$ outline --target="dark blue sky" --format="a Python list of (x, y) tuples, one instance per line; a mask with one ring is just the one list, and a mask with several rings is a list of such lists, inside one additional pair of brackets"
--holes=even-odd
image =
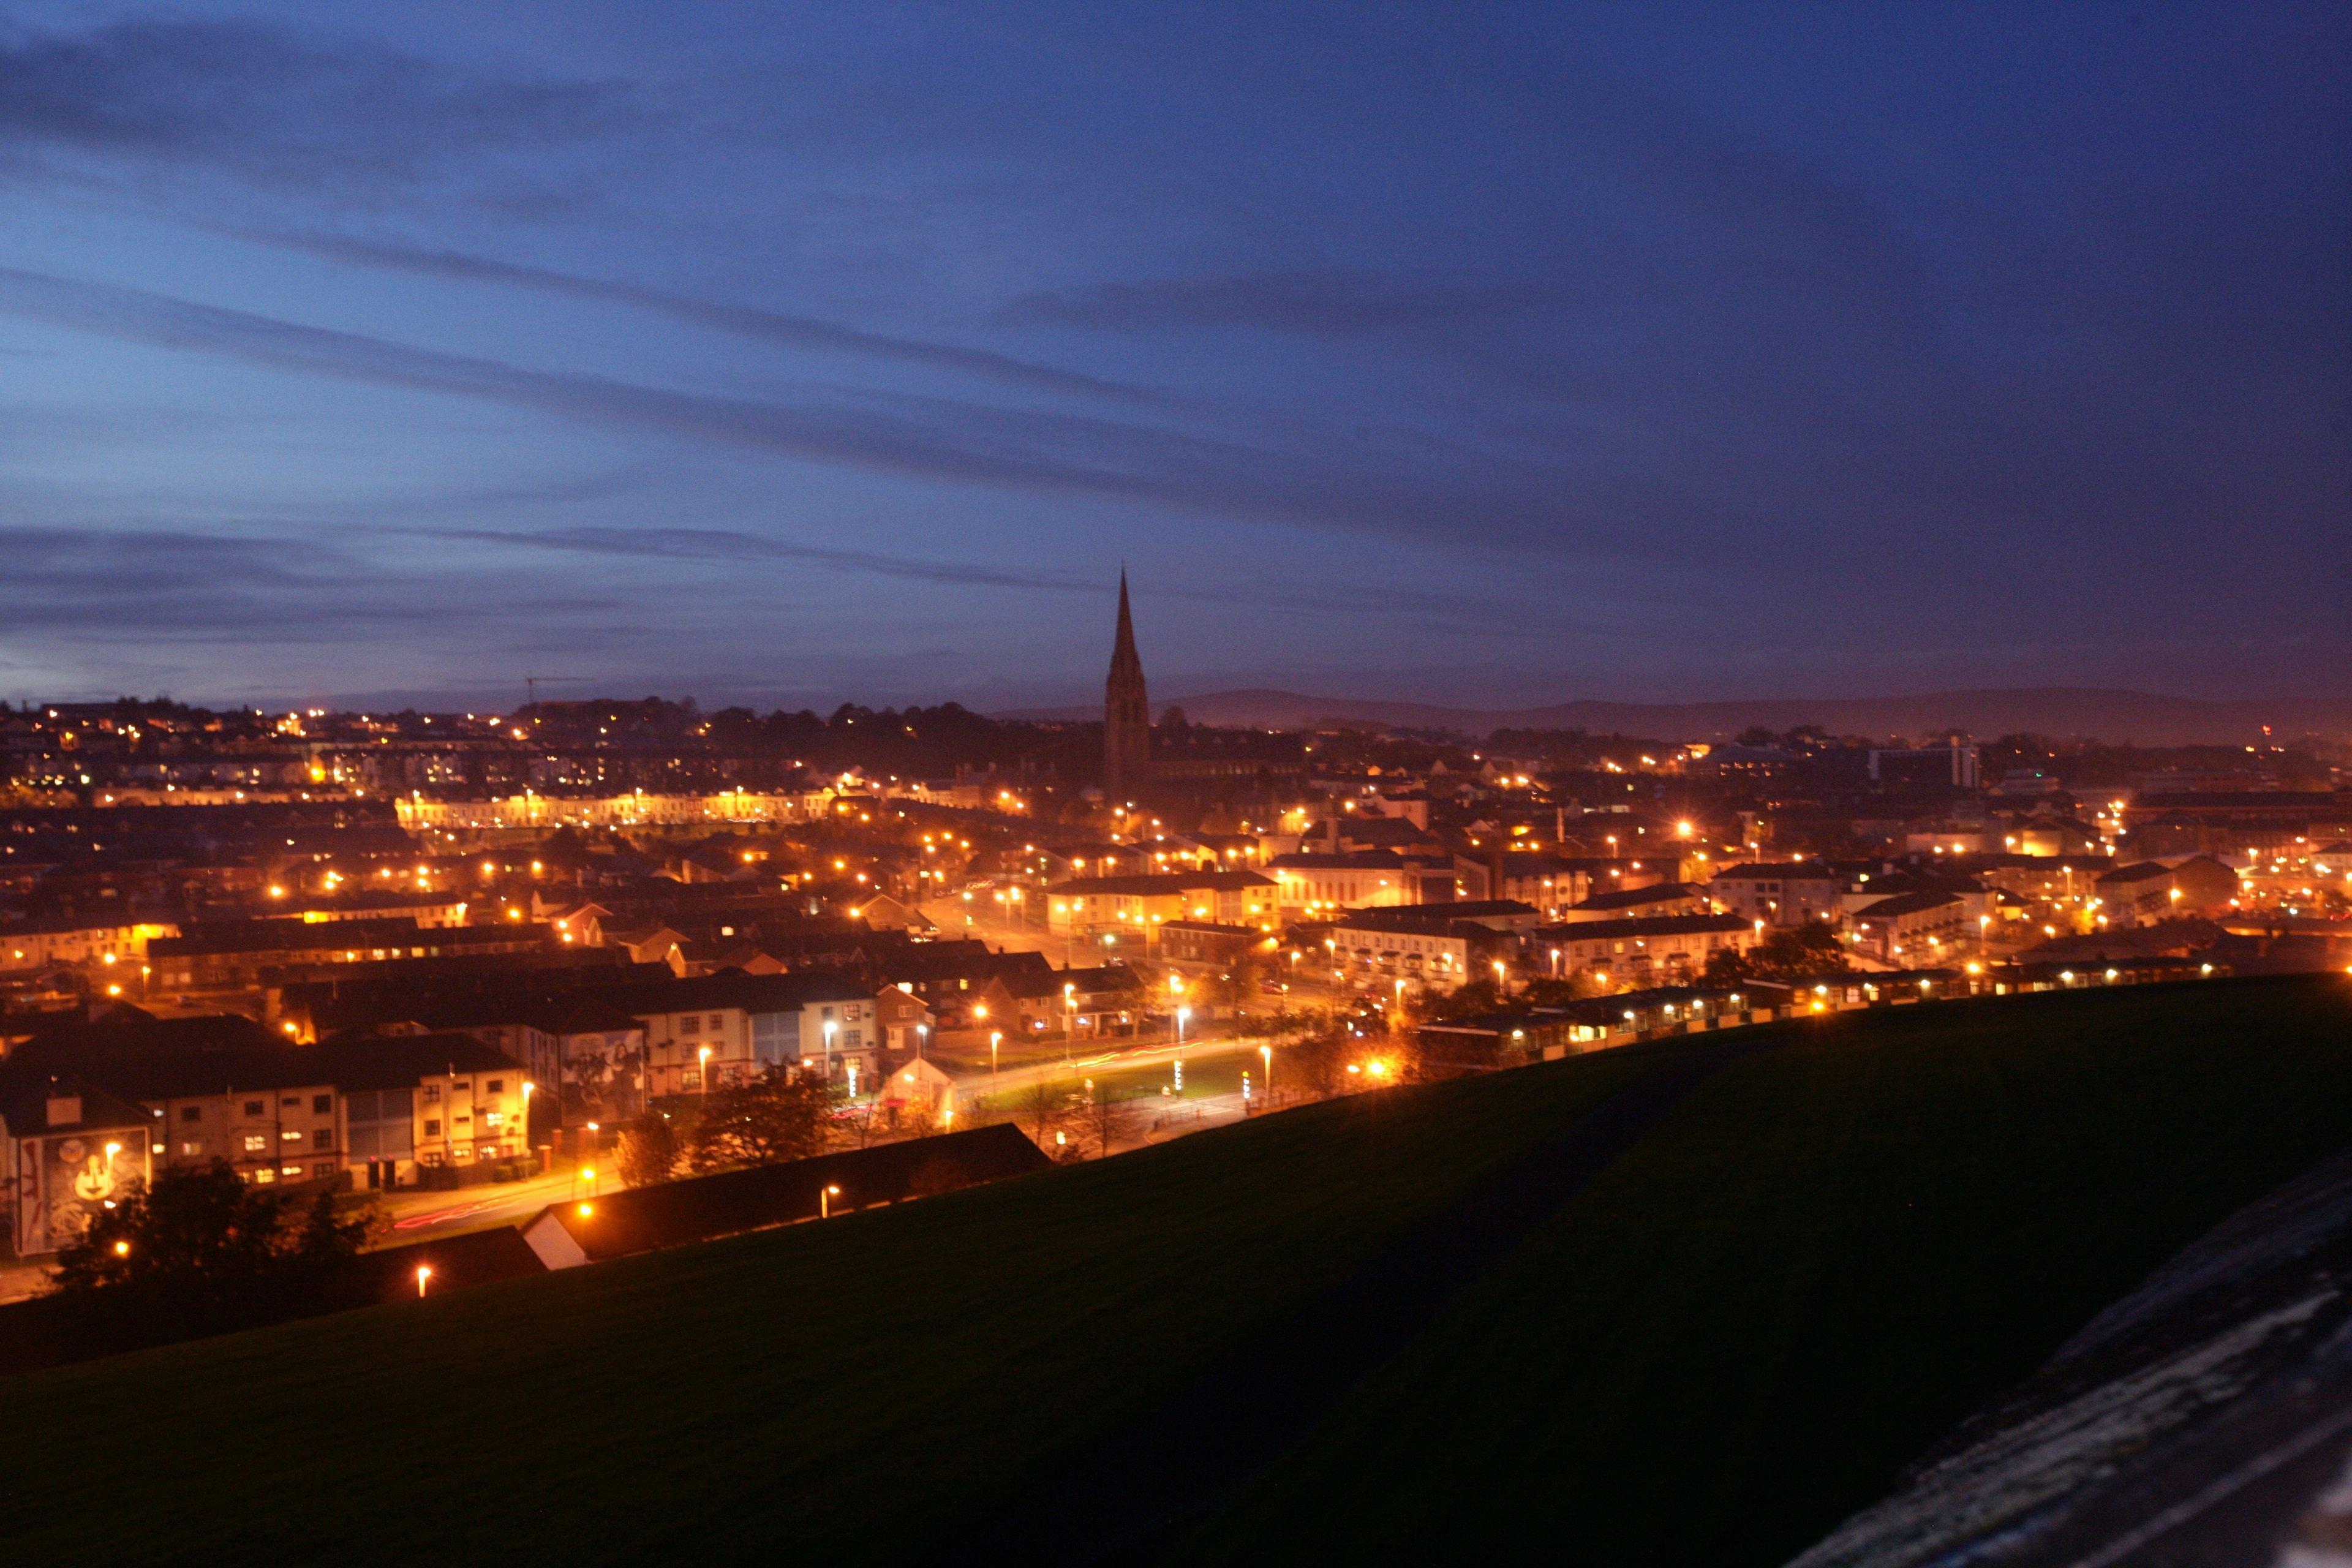
[(513, 700), (525, 672), (761, 705), (947, 699), (998, 707), (1098, 692), (1119, 562), (1134, 572), (1140, 643), (1158, 696), (1244, 685), (1465, 702), (1871, 693), (2021, 683), (2119, 684), (2201, 695), (2330, 695), (2345, 685), (2352, 471), (2352, 26), (2342, 5), (928, 6), (309, 4), (0, 10), (0, 695)]

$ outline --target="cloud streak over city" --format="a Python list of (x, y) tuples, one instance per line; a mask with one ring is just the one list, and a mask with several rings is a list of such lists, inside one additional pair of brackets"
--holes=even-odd
[[(1377, 10), (1342, 35), (1306, 10), (1202, 7), (1173, 19), (981, 6), (877, 29), (858, 8), (813, 7), (788, 31), (713, 11), (523, 10), (467, 37), (358, 7), (187, 5), (110, 14), (34, 5), (0, 15), (0, 481), (21, 529), (190, 541), (180, 579), (271, 601), (245, 649), (218, 647), (210, 696), (278, 679), (299, 646), (331, 685), (430, 689), (445, 663), (404, 616), (425, 582), (464, 617), (477, 584), (526, 577), (537, 636), (646, 658), (645, 626), (668, 625), (647, 676), (686, 689), (745, 679), (747, 637), (793, 688), (885, 699), (853, 683), (949, 678), (921, 652), (951, 645), (993, 695), (1058, 701), (1094, 679), (1107, 587), (1126, 562), (1162, 679), (1362, 689), (1396, 679), (1400, 638), (1471, 637), (1507, 657), (1422, 659), (1423, 699), (1480, 704), (2088, 679), (2219, 696), (2324, 691), (2346, 679), (2345, 617), (2343, 476), (2352, 462), (2344, 19), (2325, 6), (2189, 7), (2129, 22), (2037, 11), (1661, 16), (1595, 9)], [(134, 676), (50, 616), (23, 613), (0, 636), (10, 680), (100, 690)], [(239, 578), (247, 524), (305, 542), (299, 584)], [(616, 569), (694, 615), (612, 612)], [(2208, 592), (2220, 541), (2268, 599)]]

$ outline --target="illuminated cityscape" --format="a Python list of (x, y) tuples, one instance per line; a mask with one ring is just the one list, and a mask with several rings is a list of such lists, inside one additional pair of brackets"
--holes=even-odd
[(389, 12), (331, 5), (0, 12), (0, 1461), (17, 1480), (0, 1533), (29, 1556), (193, 1563), (260, 1547), (366, 1563), (500, 1554), (522, 1475), (529, 1548), (591, 1563), (798, 1553), (848, 1562), (1639, 1561), (1812, 1568), (2352, 1562), (2352, 645), (2340, 572), (2352, 444), (2344, 15), (2287, 5), (2113, 16), (1987, 9), (1172, 11), (637, 8)]

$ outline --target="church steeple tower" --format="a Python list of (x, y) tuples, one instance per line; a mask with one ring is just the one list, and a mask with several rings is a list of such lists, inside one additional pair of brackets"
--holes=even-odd
[(1126, 574), (1121, 569), (1116, 640), (1106, 685), (1104, 740), (1104, 787), (1106, 798), (1115, 803), (1125, 799), (1144, 784), (1150, 773), (1150, 726), (1145, 679), (1135, 644)]

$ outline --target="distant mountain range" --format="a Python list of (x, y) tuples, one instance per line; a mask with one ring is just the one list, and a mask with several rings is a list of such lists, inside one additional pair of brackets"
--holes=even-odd
[[(1811, 723), (1840, 735), (1917, 735), (1958, 727), (1985, 739), (2013, 732), (2146, 744), (2260, 744), (2269, 724), (2274, 744), (2312, 733), (2338, 739), (2352, 734), (2352, 700), (2210, 701), (2127, 690), (2055, 687), (1927, 693), (1899, 697), (1768, 700), (1689, 703), (1632, 703), (1590, 700), (1527, 709), (1485, 710), (1414, 703), (1322, 698), (1274, 689), (1235, 690), (1156, 700), (1155, 711), (1172, 702), (1195, 723), (1294, 730), (1344, 724), (1454, 731), (1479, 737), (1497, 729), (1573, 729), (1669, 741), (1723, 741), (1756, 725), (1780, 731)], [(1003, 717), (1072, 721), (1100, 718), (1099, 707), (1070, 707), (1007, 713)]]

